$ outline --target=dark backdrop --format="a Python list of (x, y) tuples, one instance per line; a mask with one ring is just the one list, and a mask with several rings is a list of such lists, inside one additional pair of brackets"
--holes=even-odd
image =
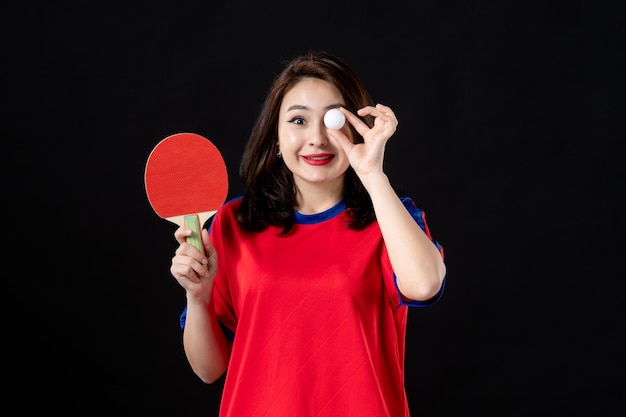
[(222, 150), (230, 172), (230, 198), (242, 192), (237, 173), (240, 154), (265, 92), (283, 60), (313, 48), (344, 57), (362, 77), (376, 101), (392, 106), (401, 122), (386, 151), (386, 170), (398, 191), (409, 195), (426, 211), (432, 234), (444, 245), (449, 276), (445, 296), (434, 308), (410, 311), (406, 365), (407, 390), (414, 416), (445, 416), (620, 415), (625, 411), (623, 398), (624, 228), (624, 13), (618, 2), (546, 1), (505, 1), (453, 2), (428, 0), (367, 3), (330, 1), (302, 2), (16, 2), (3, 6), (2, 120), (4, 213), (5, 380), (21, 414), (40, 409), (66, 415), (106, 414), (215, 417), (222, 384), (204, 385), (192, 373), (183, 356), (178, 317), (184, 305), (184, 293), (169, 273), (175, 226), (157, 217), (149, 205), (143, 187), (143, 170), (148, 153), (159, 140), (175, 132), (192, 131), (209, 137)]

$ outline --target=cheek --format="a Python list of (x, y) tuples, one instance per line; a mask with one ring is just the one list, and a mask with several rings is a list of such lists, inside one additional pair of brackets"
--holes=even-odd
[(282, 152), (291, 151), (291, 152), (299, 150), (301, 145), (299, 137), (289, 132), (279, 132), (279, 145)]

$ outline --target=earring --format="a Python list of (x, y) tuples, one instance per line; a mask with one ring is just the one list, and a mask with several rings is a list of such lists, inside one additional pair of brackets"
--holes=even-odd
[(278, 151), (276, 156), (279, 158), (282, 158), (282, 153), (280, 150)]

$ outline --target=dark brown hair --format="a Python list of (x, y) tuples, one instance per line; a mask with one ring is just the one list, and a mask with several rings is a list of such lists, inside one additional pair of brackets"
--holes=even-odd
[[(373, 101), (361, 81), (350, 67), (341, 59), (324, 52), (310, 52), (286, 62), (281, 72), (275, 77), (255, 122), (243, 154), (239, 172), (244, 186), (244, 194), (237, 216), (240, 223), (246, 230), (259, 231), (270, 225), (283, 227), (282, 233), (287, 234), (295, 223), (294, 208), (296, 201), (296, 191), (292, 174), (286, 166), (278, 157), (277, 132), (280, 107), (285, 94), (303, 78), (312, 77), (330, 82), (341, 92), (347, 109), (353, 112), (367, 105), (373, 105)], [(345, 176), (344, 199), (350, 220), (348, 227), (355, 229), (362, 229), (376, 219), (370, 197), (353, 169), (349, 167)], [(362, 142), (362, 138), (352, 127), (355, 143)], [(368, 126), (373, 126), (373, 118), (369, 115), (363, 119)]]

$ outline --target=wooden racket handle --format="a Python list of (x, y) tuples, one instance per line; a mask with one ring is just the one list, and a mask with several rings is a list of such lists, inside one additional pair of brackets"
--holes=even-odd
[(192, 234), (187, 238), (187, 242), (191, 244), (199, 250), (203, 255), (204, 253), (201, 237), (201, 226), (198, 214), (193, 215), (184, 215), (184, 226), (192, 230)]

